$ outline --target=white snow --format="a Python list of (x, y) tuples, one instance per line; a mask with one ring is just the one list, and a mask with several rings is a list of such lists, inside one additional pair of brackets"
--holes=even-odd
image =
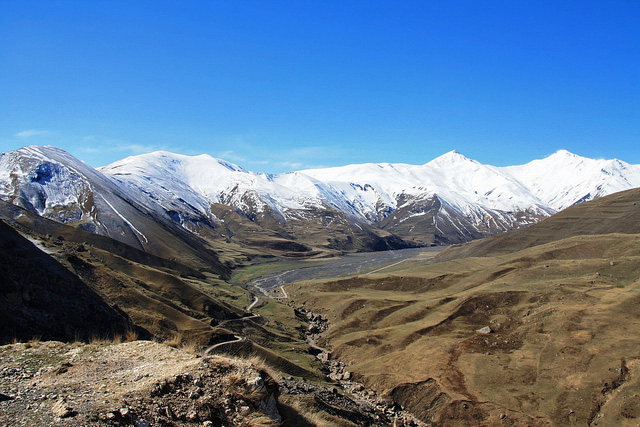
[[(442, 205), (434, 224), (445, 218), (463, 234), (468, 226), (506, 228), (546, 216), (579, 202), (640, 186), (640, 165), (633, 165), (617, 160), (588, 159), (561, 150), (548, 157), (517, 166), (497, 167), (483, 164), (452, 151), (422, 165), (379, 163), (358, 164), (331, 168), (305, 170), (277, 175), (250, 172), (234, 164), (207, 155), (189, 156), (160, 151), (126, 158), (96, 171), (62, 150), (52, 147), (26, 147), (0, 155), (0, 195), (4, 200), (22, 196), (41, 214), (47, 214), (59, 206), (79, 205), (87, 195), (98, 190), (119, 192), (120, 196), (163, 215), (175, 212), (182, 216), (203, 216), (213, 221), (220, 221), (211, 213), (211, 204), (219, 203), (232, 206), (247, 213), (259, 213), (269, 209), (284, 218), (306, 218), (310, 209), (334, 208), (361, 222), (374, 222), (395, 212), (400, 205), (405, 204), (419, 208), (437, 198)], [(145, 236), (105, 199), (114, 212), (146, 240)], [(411, 216), (425, 215), (418, 210), (413, 210)], [(461, 223), (458, 216), (463, 216), (468, 222)]]
[(402, 201), (418, 204), (437, 197), (448, 207), (441, 214), (449, 216), (448, 209), (460, 214), (476, 224), (511, 226), (517, 219), (516, 213), (526, 211), (533, 215), (546, 216), (580, 201), (640, 186), (640, 166), (627, 164), (618, 160), (595, 160), (583, 158), (561, 150), (553, 155), (521, 166), (497, 167), (482, 164), (453, 150), (423, 165), (395, 164), (358, 164), (332, 168), (304, 170), (278, 175), (258, 174), (207, 155), (189, 156), (161, 152), (129, 157), (99, 170), (128, 187), (145, 191), (166, 209), (180, 207), (174, 202), (177, 196), (206, 214), (210, 203), (224, 203), (245, 211), (262, 212), (267, 206), (284, 217), (300, 217), (300, 210), (330, 206), (360, 220), (372, 222), (397, 209)]
[(100, 193), (100, 196), (102, 199), (113, 211), (115, 213), (138, 234), (143, 238), (147, 244), (148, 240), (146, 236), (141, 232), (128, 220), (103, 196)]

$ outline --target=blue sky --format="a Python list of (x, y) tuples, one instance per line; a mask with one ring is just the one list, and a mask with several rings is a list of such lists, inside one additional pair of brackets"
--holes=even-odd
[(279, 172), (302, 168), (370, 162), (424, 163), (453, 148), (483, 163), (498, 165), (519, 164), (565, 149), (587, 157), (616, 158), (640, 164), (640, 1), (633, 1), (302, 1), (57, 1), (0, 0), (0, 152), (31, 144), (60, 146), (95, 167), (127, 156), (161, 149), (186, 154), (208, 153), (256, 171)]

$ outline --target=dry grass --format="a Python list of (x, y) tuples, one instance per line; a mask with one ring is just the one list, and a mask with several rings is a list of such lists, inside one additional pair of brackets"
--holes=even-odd
[(184, 340), (180, 346), (178, 347), (182, 350), (191, 354), (198, 355), (200, 355), (204, 349), (201, 343), (198, 341), (194, 339), (190, 339), (188, 340)]
[(250, 356), (245, 359), (244, 360), (251, 365), (256, 369), (267, 374), (277, 381), (281, 380), (281, 375), (270, 365), (267, 362), (263, 357), (254, 353)]
[[(364, 376), (365, 382), (383, 392), (389, 392), (402, 383), (418, 383), (434, 378), (448, 398), (482, 403), (489, 426), (500, 413), (491, 402), (525, 424), (538, 417), (558, 425), (567, 425), (574, 419), (587, 424), (603, 398), (603, 384), (613, 382), (621, 358), (637, 360), (638, 338), (633, 332), (640, 329), (640, 259), (637, 249), (640, 245), (640, 236), (618, 235), (575, 237), (498, 257), (465, 259), (430, 265), (406, 262), (393, 269), (393, 275), (381, 274), (329, 281), (290, 285), (287, 291), (297, 299), (306, 301), (309, 308), (326, 313), (332, 325), (326, 336), (331, 347), (349, 366), (351, 371)], [(463, 417), (452, 405), (447, 413), (434, 411), (431, 415)], [(476, 334), (475, 330), (489, 325), (496, 333), (485, 335)]]
[(105, 336), (92, 336), (89, 341), (90, 344), (97, 345), (103, 345), (118, 344), (122, 342), (122, 335), (120, 334), (115, 334), (111, 337)]
[(182, 344), (184, 338), (182, 334), (177, 332), (172, 335), (172, 337), (164, 341), (164, 344), (168, 345), (172, 347), (177, 348)]
[(250, 414), (246, 417), (246, 427), (260, 427), (275, 426), (280, 425), (271, 418), (264, 414), (254, 412)]
[(128, 329), (125, 334), (124, 337), (125, 341), (128, 342), (137, 341), (138, 339), (138, 335), (136, 331), (132, 329)]
[(281, 411), (285, 418), (284, 426), (298, 427), (299, 426), (330, 427), (345, 424), (339, 420), (334, 418), (314, 407), (311, 402), (304, 402), (297, 397), (291, 396), (280, 396), (280, 405), (283, 407)]
[(194, 355), (201, 355), (203, 348), (202, 344), (197, 338), (193, 337), (186, 337), (183, 333), (179, 332), (175, 332), (172, 336), (163, 342), (165, 344), (172, 347), (177, 348), (184, 351)]
[(28, 348), (35, 346), (39, 344), (41, 340), (41, 337), (39, 336), (33, 336), (26, 344), (25, 342), (25, 347)]

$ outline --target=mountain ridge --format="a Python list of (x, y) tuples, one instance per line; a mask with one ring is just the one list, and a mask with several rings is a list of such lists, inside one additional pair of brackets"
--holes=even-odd
[[(548, 157), (517, 166), (497, 167), (476, 162), (453, 150), (421, 165), (394, 163), (365, 163), (322, 169), (310, 169), (275, 175), (252, 172), (232, 163), (207, 155), (189, 156), (161, 151), (129, 157), (94, 170), (59, 148), (30, 146), (0, 156), (0, 195), (3, 199), (61, 222), (71, 222), (117, 238), (109, 227), (116, 229), (133, 243), (143, 247), (149, 243), (137, 215), (153, 216), (156, 221), (170, 223), (206, 239), (223, 239), (246, 243), (247, 238), (261, 247), (265, 241), (243, 234), (238, 224), (248, 218), (267, 239), (282, 239), (325, 250), (352, 251), (459, 243), (527, 226), (571, 205), (623, 190), (640, 186), (640, 167), (617, 160), (590, 159), (560, 150)], [(331, 228), (331, 238), (309, 238), (308, 226)], [(234, 216), (217, 217), (224, 205), (236, 210)]]

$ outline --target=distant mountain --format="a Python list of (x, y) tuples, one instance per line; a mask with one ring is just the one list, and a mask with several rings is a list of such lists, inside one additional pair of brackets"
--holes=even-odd
[(504, 255), (532, 247), (572, 237), (612, 234), (640, 234), (640, 187), (629, 190), (619, 192), (565, 209), (549, 218), (544, 220), (525, 229), (499, 235), (479, 241), (471, 242), (467, 244), (451, 246), (437, 256), (435, 260), (442, 261), (466, 257), (483, 257)]
[[(568, 206), (618, 191), (640, 186), (640, 166), (626, 164), (618, 160), (591, 160), (561, 150), (545, 159), (534, 161), (525, 165), (500, 168), (481, 164), (453, 150), (423, 165), (391, 164), (365, 164), (323, 169), (307, 170), (279, 175), (258, 174), (206, 155), (192, 157), (160, 152), (131, 157), (100, 169), (104, 174), (137, 193), (145, 193), (188, 228), (194, 226), (188, 218), (212, 214), (211, 204), (220, 204), (233, 207), (255, 222), (266, 224), (265, 216), (283, 228), (292, 223), (324, 223), (323, 212), (338, 215), (345, 228), (374, 227), (420, 245), (463, 242), (532, 224)], [(294, 238), (301, 239), (301, 233), (288, 229)], [(178, 193), (188, 205), (175, 198)]]
[(191, 156), (159, 152), (130, 157), (96, 170), (54, 147), (28, 147), (0, 156), (0, 198), (52, 219), (68, 223), (142, 247), (156, 245), (156, 231), (151, 222), (171, 233), (178, 229), (211, 242), (221, 241), (247, 245), (264, 251), (290, 255), (308, 255), (324, 250), (356, 251), (389, 249), (418, 245), (459, 243), (533, 224), (568, 206), (618, 191), (640, 186), (640, 167), (617, 160), (596, 160), (580, 157), (562, 150), (544, 159), (519, 166), (497, 167), (482, 164), (454, 151), (445, 154), (423, 165), (393, 164), (363, 164), (274, 175), (249, 172), (234, 164), (205, 155)]

